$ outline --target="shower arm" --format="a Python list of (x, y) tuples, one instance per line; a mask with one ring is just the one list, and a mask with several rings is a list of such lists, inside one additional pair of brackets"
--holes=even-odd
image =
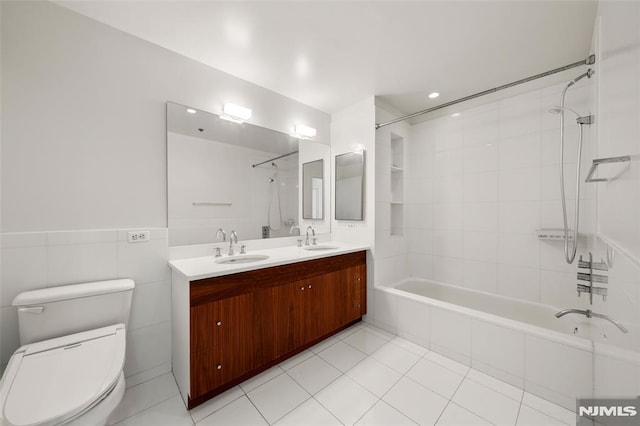
[(628, 329), (624, 325), (618, 321), (606, 315), (593, 312), (589, 309), (585, 310), (573, 309), (565, 309), (554, 314), (556, 318), (560, 318), (568, 314), (579, 314), (584, 315), (588, 318), (598, 318), (603, 319), (610, 322), (616, 326), (619, 330), (626, 334), (628, 333)]

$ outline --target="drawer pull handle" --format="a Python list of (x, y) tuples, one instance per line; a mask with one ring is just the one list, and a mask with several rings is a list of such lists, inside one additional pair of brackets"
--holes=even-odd
[(222, 322), (221, 321), (217, 321), (216, 324), (217, 326), (221, 326), (222, 324)]
[(302, 291), (306, 290), (305, 289), (305, 287), (303, 286), (299, 289)]
[(218, 369), (216, 370), (221, 370), (222, 369), (222, 365), (218, 364), (216, 368)]
[(310, 285), (308, 285), (308, 288), (310, 289), (313, 287)]

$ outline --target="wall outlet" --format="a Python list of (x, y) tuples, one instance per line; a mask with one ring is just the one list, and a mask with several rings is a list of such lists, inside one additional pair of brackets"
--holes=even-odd
[(128, 232), (128, 242), (130, 243), (145, 242), (150, 241), (150, 231), (131, 231), (133, 232)]

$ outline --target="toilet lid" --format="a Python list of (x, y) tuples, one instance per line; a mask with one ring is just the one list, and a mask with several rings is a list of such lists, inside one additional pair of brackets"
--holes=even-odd
[(2, 385), (2, 415), (9, 424), (17, 426), (56, 424), (78, 414), (102, 398), (104, 394), (109, 392), (117, 381), (124, 364), (126, 342), (124, 325), (120, 324), (23, 346), (15, 353), (9, 363)]

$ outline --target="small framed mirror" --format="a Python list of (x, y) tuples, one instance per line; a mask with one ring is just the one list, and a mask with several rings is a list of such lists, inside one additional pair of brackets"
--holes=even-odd
[(320, 159), (315, 161), (305, 163), (302, 165), (303, 183), (302, 193), (303, 201), (303, 219), (321, 220), (324, 219), (324, 160)]
[(345, 220), (360, 221), (364, 220), (364, 151), (356, 151), (335, 156), (335, 220)]

